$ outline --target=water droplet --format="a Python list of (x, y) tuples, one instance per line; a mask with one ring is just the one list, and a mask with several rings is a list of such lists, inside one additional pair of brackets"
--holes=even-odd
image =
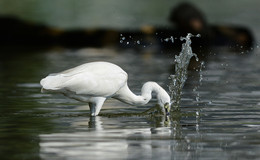
[(167, 42), (170, 41), (173, 43), (174, 43), (174, 39), (172, 35), (170, 38), (167, 38), (163, 40)]
[(141, 41), (137, 40), (137, 44), (140, 44), (140, 42)]
[(173, 43), (174, 43), (174, 39), (172, 35), (170, 38), (170, 39), (172, 42)]

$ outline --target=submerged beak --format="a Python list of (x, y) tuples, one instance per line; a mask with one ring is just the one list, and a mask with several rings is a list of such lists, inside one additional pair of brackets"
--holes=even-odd
[(169, 103), (165, 103), (164, 106), (166, 116), (167, 115), (171, 114), (170, 113), (170, 104)]

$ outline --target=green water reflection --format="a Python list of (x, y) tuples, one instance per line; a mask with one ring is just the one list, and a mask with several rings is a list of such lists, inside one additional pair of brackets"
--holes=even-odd
[(19, 87), (19, 84), (30, 82), (37, 82), (40, 74), (39, 71), (43, 66), (44, 61), (42, 61), (40, 56), (37, 53), (26, 54), (22, 52), (14, 54), (6, 51), (1, 51), (1, 58), (0, 65), (1, 63), (0, 86), (0, 132), (1, 146), (0, 144), (1, 159), (39, 159), (39, 141), (38, 134), (45, 131), (50, 131), (53, 127), (51, 124), (50, 118), (40, 117), (42, 118), (37, 117), (37, 114), (41, 114), (47, 112), (37, 110), (41, 105), (34, 99), (27, 96), (39, 92), (39, 87), (35, 88), (36, 87)]

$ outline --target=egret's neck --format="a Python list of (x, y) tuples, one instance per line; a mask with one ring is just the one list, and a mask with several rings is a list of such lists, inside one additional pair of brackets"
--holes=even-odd
[(126, 85), (120, 89), (116, 95), (113, 97), (115, 98), (126, 103), (133, 105), (142, 105), (146, 104), (151, 100), (152, 96), (152, 92), (155, 92), (156, 96), (157, 94), (158, 101), (160, 104), (160, 99), (161, 95), (166, 93), (167, 94), (165, 90), (158, 85), (157, 83), (153, 82), (146, 82), (143, 86), (141, 90), (141, 95), (136, 95), (129, 89), (127, 85)]
[(158, 94), (160, 94), (160, 89), (161, 87), (155, 82), (146, 82), (143, 86), (141, 91), (141, 95), (147, 102), (145, 103), (147, 103), (151, 100), (152, 96), (152, 93), (153, 91), (158, 98)]

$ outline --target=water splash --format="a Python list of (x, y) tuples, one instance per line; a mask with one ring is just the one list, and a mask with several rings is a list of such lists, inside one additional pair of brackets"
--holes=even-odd
[[(192, 43), (190, 38), (193, 37), (194, 37), (191, 33), (187, 33), (189, 34), (185, 37), (181, 37), (180, 39), (181, 41), (185, 40), (186, 42), (182, 44), (182, 49), (179, 55), (175, 55), (175, 61), (174, 59), (175, 69), (175, 73), (174, 75), (170, 75), (170, 79), (172, 80), (169, 86), (170, 95), (171, 99), (171, 110), (178, 110), (179, 108), (180, 103), (181, 99), (182, 89), (187, 79), (187, 71), (190, 60), (193, 56), (197, 59), (195, 60), (198, 61), (199, 60), (196, 54), (192, 52), (191, 43)], [(199, 33), (198, 35), (194, 35), (196, 36), (195, 37), (200, 37)]]
[(202, 84), (203, 77), (202, 70), (204, 67), (205, 69), (205, 63), (203, 60), (200, 64), (199, 75), (199, 84), (198, 85), (194, 87), (193, 92), (196, 93), (196, 97), (195, 98), (198, 103), (200, 100), (200, 94), (197, 90), (199, 89)]

